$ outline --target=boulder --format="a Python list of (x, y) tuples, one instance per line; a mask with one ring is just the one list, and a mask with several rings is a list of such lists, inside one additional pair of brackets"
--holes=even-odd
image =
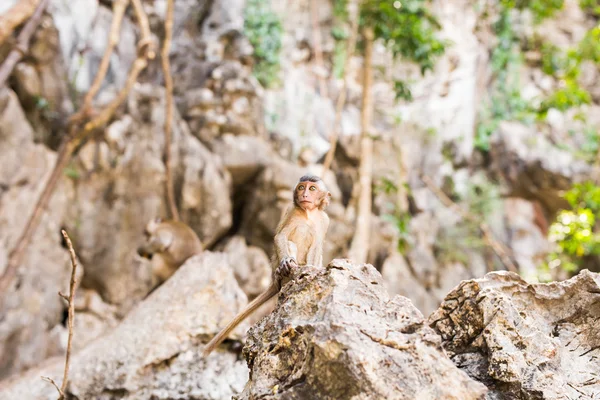
[(227, 254), (230, 264), (234, 270), (235, 277), (243, 291), (247, 294), (249, 298), (254, 298), (267, 289), (271, 282), (272, 270), (269, 259), (263, 250), (255, 246), (248, 246), (244, 238), (240, 236), (234, 236), (228, 242), (222, 250)]
[(244, 352), (250, 370), (250, 379), (238, 400), (257, 399), (303, 399), (308, 398), (331, 399), (481, 399), (486, 391), (483, 385), (474, 381), (452, 364), (441, 348), (440, 338), (426, 325), (422, 315), (407, 298), (400, 296), (390, 298), (384, 288), (381, 276), (371, 265), (352, 265), (347, 261), (338, 259), (331, 262), (327, 268), (305, 269), (296, 274), (293, 281), (282, 288), (276, 310), (250, 329)]
[[(188, 260), (174, 275), (134, 309), (114, 330), (93, 342), (72, 357), (66, 398), (109, 400), (117, 398), (122, 399), (178, 398), (193, 399), (224, 399), (241, 392), (248, 377), (248, 369), (233, 353), (220, 352), (205, 360), (201, 355), (202, 344), (232, 317), (246, 302), (246, 297), (237, 285), (225, 254), (205, 252)], [(24, 400), (57, 399), (57, 393), (52, 385), (40, 379), (40, 376), (47, 376), (61, 383), (64, 360), (56, 359), (19, 377), (0, 383), (0, 399), (5, 400), (18, 398)]]
[(584, 270), (570, 280), (545, 284), (529, 284), (513, 272), (496, 272), (487, 274), (484, 278), (465, 281), (448, 294), (440, 308), (429, 317), (428, 323), (441, 335), (444, 347), (456, 365), (489, 388), (488, 399), (540, 399), (591, 398), (600, 391), (600, 384), (596, 375), (600, 368), (600, 362), (597, 356), (600, 340), (597, 333), (600, 328), (600, 310), (598, 306), (600, 297), (600, 275)]

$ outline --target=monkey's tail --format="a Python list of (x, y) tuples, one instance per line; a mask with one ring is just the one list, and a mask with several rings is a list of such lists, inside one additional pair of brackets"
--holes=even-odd
[(220, 344), (224, 341), (232, 330), (248, 316), (263, 304), (279, 292), (279, 286), (278, 282), (273, 282), (266, 291), (261, 294), (246, 306), (246, 308), (233, 318), (230, 323), (215, 336), (207, 344), (203, 350), (203, 356), (207, 356)]

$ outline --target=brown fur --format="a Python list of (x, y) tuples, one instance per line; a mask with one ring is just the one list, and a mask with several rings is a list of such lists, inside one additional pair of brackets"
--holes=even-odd
[(152, 258), (152, 286), (155, 286), (167, 280), (187, 259), (196, 254), (201, 253), (203, 249), (200, 241), (196, 234), (189, 226), (182, 222), (173, 220), (164, 220), (157, 218), (148, 222), (144, 232), (146, 236), (146, 243), (137, 250), (139, 255)]
[[(204, 356), (208, 356), (229, 334), (233, 329), (259, 307), (278, 293), (283, 283), (289, 280), (291, 269), (306, 265), (311, 265), (322, 267), (323, 260), (322, 254), (324, 238), (329, 224), (329, 218), (324, 210), (329, 203), (330, 194), (320, 178), (313, 176), (302, 176), (294, 190), (292, 206), (288, 209), (278, 224), (274, 238), (275, 252), (272, 265), (273, 269), (273, 278), (270, 287), (255, 299), (243, 310), (207, 344), (203, 351)], [(319, 190), (315, 195), (317, 199), (314, 210), (307, 210), (300, 201), (298, 189), (301, 184), (308, 184), (309, 182), (317, 184)]]

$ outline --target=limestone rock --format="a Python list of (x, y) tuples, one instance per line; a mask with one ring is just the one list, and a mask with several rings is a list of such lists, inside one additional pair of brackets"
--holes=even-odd
[[(67, 294), (71, 267), (68, 252), (62, 248), (60, 231), (72, 197), (72, 187), (68, 179), (62, 179), (52, 197), (19, 267), (14, 281), (7, 293), (2, 294), (3, 304), (0, 308), (0, 379), (38, 364), (55, 351), (55, 342), (47, 332), (61, 322), (65, 302), (56, 294), (60, 289)], [(2, 162), (0, 169), (0, 275), (5, 271), (9, 255), (15, 246), (34, 207), (35, 202), (47, 179), (55, 160), (56, 155), (41, 144), (34, 144), (34, 133), (19, 103), (15, 93), (6, 88), (0, 88), (0, 158)]]
[(235, 276), (243, 291), (252, 299), (267, 289), (271, 282), (272, 269), (270, 264), (269, 259), (263, 250), (255, 246), (248, 246), (244, 238), (240, 236), (235, 236), (229, 240), (223, 250), (227, 255), (231, 266), (233, 267)]
[[(491, 169), (506, 182), (510, 189), (511, 194), (515, 196), (538, 200), (551, 214), (559, 209), (569, 206), (560, 196), (560, 191), (568, 189), (571, 182), (581, 180), (590, 174), (592, 168), (582, 160), (577, 160), (572, 153), (558, 148), (542, 135), (538, 135), (534, 129), (516, 122), (503, 122), (496, 133), (492, 135), (491, 140), (490, 156), (492, 161)], [(530, 139), (535, 136), (535, 140)]]
[(212, 150), (221, 157), (223, 164), (232, 176), (232, 180), (234, 187), (240, 186), (255, 177), (260, 171), (263, 168), (270, 163), (274, 156), (274, 153), (267, 142), (260, 138), (244, 135), (235, 136), (231, 134), (225, 134), (213, 142), (212, 146)]
[(486, 391), (483, 385), (471, 379), (452, 364), (440, 347), (440, 339), (424, 322), (423, 315), (403, 296), (389, 298), (379, 274), (371, 265), (353, 265), (343, 260), (334, 260), (327, 268), (302, 270), (293, 281), (282, 288), (276, 311), (250, 329), (244, 353), (251, 371), (251, 377), (239, 399), (298, 399), (311, 398), (330, 399), (481, 399)]
[(490, 390), (488, 399), (554, 399), (591, 397), (600, 390), (596, 374), (600, 367), (600, 362), (596, 354), (600, 344), (597, 333), (600, 328), (598, 301), (600, 293), (600, 275), (584, 270), (578, 275), (566, 281), (547, 284), (528, 284), (516, 274), (508, 272), (489, 273), (484, 278), (462, 282), (459, 286), (449, 293), (439, 309), (429, 317), (429, 323), (442, 337), (444, 346), (455, 363), (472, 377), (484, 383)]
[[(95, 341), (73, 356), (67, 395), (82, 399), (139, 399), (160, 398), (211, 399), (218, 400), (228, 398), (242, 390), (248, 376), (247, 368), (234, 354), (225, 352), (214, 353), (208, 360), (201, 357), (202, 343), (213, 334), (246, 303), (246, 298), (235, 282), (232, 271), (225, 254), (205, 252), (188, 260), (174, 275), (134, 309), (113, 331)], [(56, 399), (56, 390), (52, 385), (40, 379), (40, 375), (50, 377), (59, 383), (62, 376), (63, 360), (54, 360), (49, 364), (28, 372), (23, 376), (0, 383), (0, 399), (5, 400), (17, 398), (25, 400)]]
[[(113, 123), (106, 132), (108, 144), (89, 142), (81, 150), (74, 166), (77, 177), (77, 207), (73, 208), (68, 225), (76, 234), (78, 255), (88, 267), (85, 278), (86, 286), (96, 289), (107, 302), (120, 305), (123, 313), (148, 293), (151, 284), (148, 263), (138, 257), (135, 250), (143, 240), (144, 225), (153, 217), (167, 215), (164, 193), (165, 171), (162, 159), (164, 148), (164, 126), (165, 110), (163, 89), (152, 85), (139, 85), (131, 91), (127, 106), (129, 115)], [(172, 160), (176, 199), (182, 219), (194, 229), (205, 246), (220, 238), (231, 226), (230, 177), (222, 166), (218, 157), (208, 151), (189, 131), (185, 123), (175, 113), (172, 140)]]

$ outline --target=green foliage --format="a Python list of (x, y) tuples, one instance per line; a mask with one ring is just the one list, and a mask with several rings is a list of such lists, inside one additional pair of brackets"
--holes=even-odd
[(569, 272), (574, 272), (579, 269), (584, 257), (592, 255), (600, 255), (600, 236), (597, 232), (596, 222), (600, 214), (600, 187), (590, 182), (574, 185), (572, 189), (565, 193), (564, 197), (573, 209), (560, 211), (554, 223), (549, 228), (549, 240), (555, 244), (555, 250), (548, 257), (546, 268), (553, 268), (560, 267)]
[(592, 61), (596, 63), (600, 63), (600, 25), (597, 25), (586, 33), (586, 34), (582, 40), (579, 44), (578, 49), (578, 54), (581, 60), (587, 60)]
[(551, 17), (559, 10), (563, 8), (564, 0), (500, 0), (503, 7), (507, 9), (514, 8), (521, 10), (530, 9), (536, 23), (538, 23), (547, 18)]
[(521, 56), (518, 50), (518, 39), (513, 31), (511, 18), (508, 10), (504, 10), (493, 27), (498, 39), (498, 46), (493, 50), (490, 62), (496, 78), (492, 86), (491, 95), (486, 107), (481, 112), (475, 136), (475, 147), (481, 151), (485, 152), (489, 151), (489, 138), (495, 132), (502, 121), (513, 120), (529, 123), (534, 120), (533, 108), (521, 97), (519, 81), (519, 69), (522, 62)]
[(396, 100), (401, 99), (411, 102), (413, 99), (412, 93), (409, 86), (406, 82), (402, 81), (395, 81), (394, 84), (395, 98)]
[(282, 26), (278, 17), (270, 8), (269, 3), (261, 0), (248, 0), (245, 12), (245, 23), (244, 27), (245, 33), (254, 48), (254, 56), (255, 62), (253, 72), (256, 77), (264, 87), (269, 87), (277, 81), (277, 75), (279, 71), (280, 63), (279, 57), (282, 44)]
[(582, 10), (583, 10), (588, 14), (594, 16), (600, 16), (600, 0), (580, 0), (579, 3)]
[(587, 32), (585, 36), (575, 49), (568, 50), (564, 54), (555, 46), (551, 44), (544, 44), (542, 48), (542, 68), (543, 72), (549, 75), (554, 76), (562, 80), (564, 85), (542, 101), (537, 112), (540, 118), (545, 117), (549, 108), (554, 108), (560, 111), (564, 111), (570, 108), (579, 106), (591, 103), (591, 96), (587, 91), (579, 85), (578, 80), (580, 73), (580, 66), (583, 61), (588, 60), (596, 63), (600, 62), (600, 27), (596, 26)]
[(438, 57), (444, 53), (447, 43), (437, 38), (437, 32), (440, 28), (440, 24), (427, 7), (428, 0), (364, 0), (361, 6), (360, 19), (360, 26), (371, 26), (377, 39), (381, 39), (390, 49), (394, 57), (399, 57), (414, 62), (420, 66), (422, 75), (428, 70), (432, 70)]
[[(410, 232), (410, 225), (411, 215), (407, 212), (402, 212), (396, 203), (392, 202), (387, 203), (388, 212), (382, 214), (381, 219), (391, 222), (398, 232), (398, 239), (397, 248), (400, 253), (404, 253), (408, 250), (411, 243)], [(382, 178), (378, 179), (374, 189), (376, 193), (382, 193), (389, 196), (398, 196), (398, 187), (394, 181), (383, 176)]]
[(78, 169), (73, 165), (67, 165), (69, 166), (65, 167), (64, 172), (65, 176), (74, 180), (80, 179), (81, 175)]
[(589, 93), (579, 85), (576, 81), (570, 79), (565, 81), (565, 87), (561, 88), (557, 90), (541, 102), (540, 106), (537, 112), (540, 117), (544, 117), (550, 108), (554, 108), (560, 111), (565, 111), (571, 108), (585, 104), (589, 104), (591, 101), (591, 97)]
[[(392, 53), (394, 57), (413, 62), (419, 65), (422, 75), (428, 70), (432, 70), (437, 60), (444, 52), (448, 44), (437, 37), (437, 33), (440, 28), (440, 24), (427, 7), (429, 0), (364, 0), (361, 5), (359, 20), (359, 24), (362, 29), (367, 26), (372, 28), (376, 39), (382, 40)], [(334, 52), (334, 75), (339, 77), (343, 75), (343, 62), (347, 56), (341, 42), (348, 36), (341, 28), (335, 26), (332, 30), (332, 36), (337, 40)], [(395, 86), (396, 99), (413, 100), (409, 85), (403, 81), (396, 81)], [(334, 14), (337, 19), (344, 21), (348, 19), (347, 8), (347, 0), (334, 0)]]

